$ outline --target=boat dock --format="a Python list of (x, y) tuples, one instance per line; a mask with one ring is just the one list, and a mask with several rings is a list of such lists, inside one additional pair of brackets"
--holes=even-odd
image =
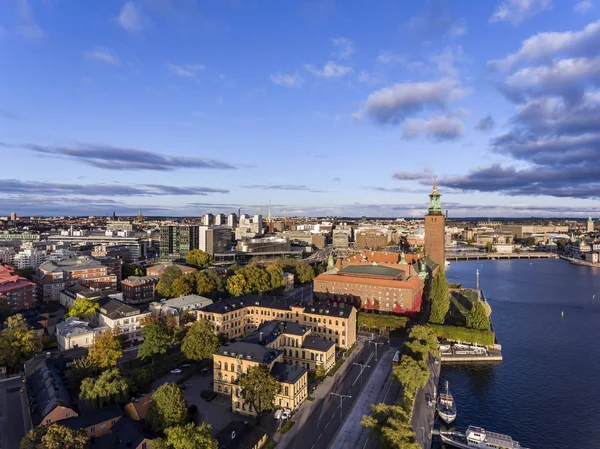
[(479, 346), (472, 346), (456, 344), (452, 346), (446, 345), (442, 345), (440, 349), (440, 358), (441, 362), (446, 364), (461, 363), (487, 363), (502, 362), (503, 359), (500, 345), (495, 345), (495, 347), (488, 348)]

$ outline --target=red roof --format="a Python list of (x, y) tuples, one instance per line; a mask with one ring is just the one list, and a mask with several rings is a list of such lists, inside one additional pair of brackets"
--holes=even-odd
[(31, 285), (31, 286), (36, 285), (18, 274), (13, 267), (6, 265), (0, 265), (0, 293), (8, 292), (17, 289), (25, 287)]

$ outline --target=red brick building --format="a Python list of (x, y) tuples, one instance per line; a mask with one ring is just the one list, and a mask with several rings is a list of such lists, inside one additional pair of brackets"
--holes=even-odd
[(13, 311), (32, 308), (36, 305), (36, 285), (18, 274), (13, 267), (6, 265), (0, 265), (0, 300), (7, 302)]
[(315, 278), (314, 283), (314, 295), (316, 299), (351, 304), (359, 309), (399, 314), (412, 314), (421, 310), (422, 299), (424, 287), (425, 267), (420, 266), (423, 261), (419, 259), (417, 255), (401, 255), (397, 253), (390, 253), (366, 251), (362, 255), (354, 256)]
[(424, 249), (427, 256), (440, 267), (444, 270), (445, 264), (445, 218), (442, 212), (441, 201), (441, 196), (437, 190), (437, 186), (435, 183), (433, 191), (430, 195), (430, 204), (427, 215), (425, 217), (425, 232)]
[(156, 286), (159, 280), (159, 276), (130, 276), (122, 281), (121, 284), (124, 301), (128, 303), (141, 303), (154, 301), (154, 295)]

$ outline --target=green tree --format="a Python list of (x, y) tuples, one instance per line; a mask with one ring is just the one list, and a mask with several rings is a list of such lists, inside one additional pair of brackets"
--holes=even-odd
[(401, 406), (395, 405), (388, 405), (381, 403), (372, 405), (371, 406), (372, 415), (368, 416), (363, 416), (361, 423), (364, 427), (370, 429), (373, 434), (377, 436), (383, 449), (419, 449), (421, 445), (417, 445), (415, 433), (410, 423), (410, 414), (404, 410)]
[(88, 438), (85, 430), (74, 430), (57, 423), (47, 425), (41, 425), (33, 428), (24, 436), (20, 443), (20, 449), (84, 449), (88, 447)]
[(220, 347), (219, 340), (210, 322), (204, 319), (200, 320), (195, 322), (190, 326), (181, 346), (182, 353), (189, 359), (198, 360), (212, 358), (213, 353)]
[(247, 288), (247, 283), (245, 278), (242, 273), (238, 273), (231, 276), (227, 279), (227, 290), (231, 296), (238, 296), (243, 295)]
[(112, 331), (108, 330), (95, 336), (94, 342), (88, 352), (89, 361), (96, 367), (102, 370), (114, 367), (116, 367), (118, 360), (122, 357), (123, 353), (121, 340)]
[(247, 287), (245, 293), (256, 293), (260, 291), (270, 291), (270, 280), (269, 275), (265, 269), (261, 267), (249, 265), (243, 268), (242, 272), (246, 280), (246, 285)]
[(271, 290), (277, 289), (285, 286), (285, 282), (282, 276), (283, 274), (283, 270), (280, 266), (271, 264), (266, 269), (269, 278), (269, 282)]
[(194, 274), (190, 273), (191, 274), (186, 274), (174, 280), (171, 285), (170, 290), (170, 296), (174, 297), (185, 296), (192, 294), (195, 290), (195, 282), (196, 282)]
[(5, 365), (12, 371), (16, 371), (22, 369), (24, 362), (39, 352), (42, 348), (42, 344), (39, 338), (33, 330), (30, 330), (25, 320), (22, 315), (18, 314), (7, 318), (4, 329), (0, 333), (0, 365)]
[(485, 246), (485, 249), (487, 253), (492, 253), (492, 249), (493, 247), (491, 242), (487, 242)]
[(173, 339), (172, 333), (169, 328), (165, 320), (161, 319), (152, 319), (142, 327), (142, 334), (144, 338), (143, 342), (138, 351), (138, 356), (143, 360), (151, 357), (154, 365), (155, 356), (159, 354), (165, 354), (167, 350), (172, 343)]
[(152, 445), (152, 449), (217, 449), (218, 443), (216, 439), (212, 438), (211, 433), (211, 427), (208, 423), (203, 423), (199, 426), (195, 426), (192, 422), (185, 425), (167, 428), (165, 431), (166, 438), (155, 439)]
[(183, 426), (189, 419), (187, 405), (180, 388), (174, 383), (166, 383), (162, 385), (153, 393), (151, 402), (148, 411), (147, 418), (150, 425), (155, 431), (161, 432), (168, 428), (176, 426)]
[(490, 320), (483, 302), (479, 300), (475, 300), (471, 309), (466, 318), (466, 327), (475, 329), (486, 330), (490, 330)]
[(403, 387), (405, 396), (409, 396), (413, 399), (417, 389), (425, 386), (429, 378), (430, 373), (429, 369), (424, 361), (415, 359), (407, 355), (402, 355), (399, 365), (393, 368), (393, 379)]
[(131, 381), (136, 393), (147, 393), (150, 389), (152, 382), (152, 374), (150, 370), (146, 368), (142, 368), (136, 370), (131, 373)]
[(68, 309), (67, 316), (70, 317), (77, 317), (83, 319), (87, 318), (91, 316), (99, 309), (99, 305), (97, 301), (94, 301), (84, 297), (75, 299), (73, 306)]
[(431, 309), (429, 322), (436, 324), (443, 324), (447, 313), (450, 307), (449, 290), (443, 267), (439, 267), (438, 271), (433, 280), (430, 293), (431, 302)]
[(406, 345), (412, 352), (421, 354), (421, 359), (426, 359), (428, 355), (436, 355), (438, 351), (438, 342), (436, 334), (429, 326), (418, 325), (411, 328), (409, 335), (410, 341)]
[(213, 257), (206, 252), (196, 249), (189, 251), (186, 257), (186, 264), (195, 267), (199, 269), (205, 269), (209, 267), (213, 264)]
[(297, 280), (300, 284), (308, 283), (314, 281), (314, 271), (312, 267), (306, 262), (302, 261), (297, 264), (296, 267), (295, 272)]
[(0, 323), (4, 323), (5, 321), (11, 313), (12, 312), (12, 308), (8, 302), (8, 298), (5, 296), (0, 295)]
[(92, 363), (88, 356), (85, 357), (77, 358), (71, 364), (68, 376), (71, 385), (75, 390), (79, 390), (81, 384), (83, 380), (90, 377), (94, 377), (98, 372), (98, 368)]
[(110, 403), (123, 403), (129, 399), (129, 385), (126, 379), (123, 377), (118, 369), (114, 368), (109, 370), (104, 371), (97, 377), (84, 379), (81, 384), (79, 398), (84, 401), (90, 402), (97, 408), (101, 408)]
[(221, 298), (225, 292), (225, 278), (212, 270), (207, 270), (195, 273), (195, 292), (199, 295), (215, 299)]
[(183, 274), (181, 270), (177, 266), (173, 265), (165, 268), (161, 276), (156, 288), (156, 292), (161, 296), (166, 298), (168, 297), (172, 297), (171, 292), (171, 287), (176, 278), (180, 278)]
[(124, 279), (131, 276), (145, 276), (146, 274), (146, 269), (137, 265), (133, 264), (123, 264), (122, 269), (122, 278)]
[(260, 364), (260, 365), (248, 368), (247, 372), (239, 376), (238, 383), (247, 402), (249, 402), (259, 414), (273, 409), (274, 403), (275, 395), (279, 393), (281, 386), (279, 382), (270, 374), (267, 364)]

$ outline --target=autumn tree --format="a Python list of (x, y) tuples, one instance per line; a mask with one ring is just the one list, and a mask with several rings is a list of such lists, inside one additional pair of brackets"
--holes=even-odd
[(71, 385), (74, 389), (79, 390), (82, 381), (87, 378), (93, 377), (98, 373), (98, 369), (87, 356), (86, 357), (76, 358), (71, 364), (70, 369), (68, 375), (69, 381)]
[(156, 288), (156, 292), (161, 296), (166, 298), (171, 297), (171, 287), (174, 281), (184, 275), (182, 272), (177, 266), (173, 265), (165, 268), (161, 276)]
[(283, 270), (280, 266), (276, 265), (269, 265), (266, 269), (269, 279), (270, 289), (274, 290), (285, 286), (285, 282), (283, 278)]
[(121, 340), (109, 330), (107, 330), (95, 336), (93, 345), (89, 348), (88, 357), (91, 363), (98, 368), (102, 370), (114, 367), (116, 367), (118, 360), (122, 357), (123, 353)]
[(202, 251), (198, 249), (195, 249), (188, 252), (186, 256), (186, 264), (202, 270), (210, 267), (213, 263), (213, 257), (206, 252)]
[(67, 316), (70, 317), (77, 317), (83, 319), (87, 318), (93, 315), (99, 308), (99, 303), (84, 297), (74, 300), (73, 306), (68, 309)]
[(166, 438), (160, 438), (153, 440), (152, 449), (218, 449), (218, 443), (211, 435), (211, 426), (206, 423), (202, 423), (199, 427), (192, 423), (168, 428), (164, 431)]
[(269, 291), (271, 288), (270, 276), (266, 269), (255, 265), (249, 265), (238, 270), (236, 274), (230, 277), (227, 281), (227, 291), (233, 296), (238, 296), (244, 294), (256, 293), (262, 291)]
[(7, 318), (4, 329), (0, 333), (0, 365), (5, 365), (12, 371), (20, 370), (23, 366), (24, 362), (39, 352), (42, 348), (41, 341), (34, 331), (30, 329), (22, 315), (18, 314)]
[(193, 273), (189, 273), (175, 279), (172, 283), (170, 289), (170, 296), (174, 297), (185, 296), (192, 294), (195, 290), (196, 281)]
[(150, 425), (154, 430), (159, 432), (171, 427), (185, 425), (189, 419), (189, 415), (185, 399), (179, 387), (174, 383), (166, 383), (162, 385), (153, 393), (151, 402), (148, 411), (147, 418)]
[(295, 272), (298, 282), (301, 284), (312, 282), (314, 279), (314, 269), (306, 262), (302, 261), (297, 263), (295, 270)]
[(450, 306), (449, 292), (448, 285), (443, 268), (439, 267), (438, 271), (432, 282), (430, 297), (431, 310), (430, 315), (429, 322), (435, 324), (444, 324), (445, 318)]
[(212, 354), (218, 350), (219, 346), (219, 340), (210, 322), (204, 319), (195, 322), (190, 326), (181, 346), (182, 353), (189, 359), (198, 360), (212, 358)]
[(84, 449), (88, 447), (88, 438), (85, 430), (75, 430), (57, 423), (53, 423), (48, 425), (41, 425), (33, 428), (24, 436), (20, 443), (20, 449)]
[(226, 290), (225, 287), (225, 278), (212, 270), (207, 270), (195, 273), (195, 290), (198, 295), (208, 297), (213, 299), (217, 299), (223, 296)]
[(97, 377), (84, 379), (81, 384), (79, 397), (80, 399), (91, 403), (97, 408), (101, 408), (110, 403), (124, 403), (129, 397), (129, 385), (127, 381), (121, 374), (117, 368), (104, 371)]
[(400, 406), (396, 405), (388, 405), (382, 403), (371, 405), (371, 415), (363, 416), (361, 423), (363, 427), (370, 429), (373, 434), (376, 435), (383, 449), (419, 449), (420, 447), (416, 440), (416, 436), (410, 422), (410, 414)]
[(257, 413), (262, 413), (273, 409), (274, 403), (275, 395), (279, 393), (281, 386), (279, 382), (270, 374), (267, 364), (261, 364), (256, 366), (248, 368), (247, 372), (238, 376), (238, 383), (247, 402), (251, 404)]
[(466, 327), (475, 329), (484, 330), (490, 330), (490, 320), (485, 306), (483, 302), (477, 299), (473, 303), (472, 307), (466, 318)]
[(242, 273), (238, 273), (231, 276), (227, 279), (227, 290), (231, 296), (239, 296), (244, 294), (247, 289), (247, 283), (245, 278)]

